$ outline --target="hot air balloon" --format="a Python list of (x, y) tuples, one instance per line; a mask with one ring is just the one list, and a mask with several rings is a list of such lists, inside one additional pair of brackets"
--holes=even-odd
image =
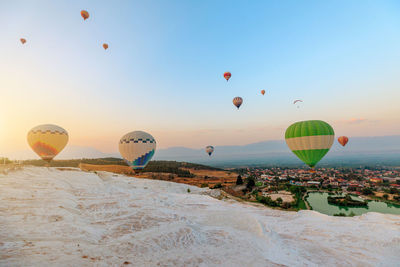
[(49, 124), (41, 125), (32, 128), (28, 133), (27, 140), (33, 151), (39, 155), (44, 161), (50, 162), (66, 145), (68, 141), (68, 134), (66, 130), (58, 126)]
[(143, 169), (151, 159), (155, 153), (156, 147), (156, 141), (153, 136), (145, 132), (141, 131), (134, 131), (124, 135), (119, 142), (119, 149), (120, 153), (130, 167), (136, 171)]
[(26, 43), (26, 39), (22, 38), (20, 40), (22, 44), (25, 44)]
[(288, 146), (296, 156), (310, 167), (314, 168), (316, 164), (320, 161), (329, 150), (333, 144), (334, 138), (334, 131), (332, 127), (327, 123), (323, 121), (317, 120), (311, 120), (305, 121), (297, 122), (288, 127), (285, 134), (285, 139)]
[(242, 104), (243, 103), (243, 99), (240, 97), (236, 97), (233, 99), (233, 103), (239, 110), (239, 108)]
[(213, 153), (214, 149), (214, 147), (212, 146), (207, 146), (205, 150), (206, 150), (206, 152), (210, 157), (212, 153)]
[(81, 10), (80, 15), (81, 13), (82, 18), (85, 20), (89, 18), (89, 13), (85, 10)]
[(301, 100), (296, 100), (292, 103), (295, 104), (298, 102), (304, 102)]
[(265, 94), (265, 90), (261, 90), (261, 94), (264, 95)]
[(102, 45), (105, 50), (109, 49), (108, 48), (108, 44), (105, 43)]
[(229, 72), (225, 72), (223, 75), (226, 80), (228, 81), (231, 77), (231, 73)]
[(340, 136), (338, 139), (338, 141), (343, 147), (347, 144), (349, 139), (347, 138), (349, 137), (344, 136)]

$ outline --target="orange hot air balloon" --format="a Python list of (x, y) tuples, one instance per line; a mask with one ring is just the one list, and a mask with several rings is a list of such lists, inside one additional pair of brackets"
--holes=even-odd
[(231, 77), (231, 73), (229, 72), (225, 72), (223, 75), (226, 80), (228, 81)]
[(261, 90), (261, 94), (264, 95), (265, 94), (265, 90)]
[(84, 20), (88, 19), (89, 18), (89, 14), (86, 10), (82, 10), (80, 13)]
[(237, 108), (238, 109), (239, 109), (243, 102), (243, 99), (240, 97), (236, 97), (233, 99), (233, 103)]
[(348, 142), (349, 138), (348, 140), (348, 137), (344, 136), (340, 136), (338, 139), (338, 142), (343, 146), (345, 146)]
[(25, 44), (26, 43), (26, 39), (22, 38), (20, 40), (22, 44)]
[(106, 51), (108, 48), (108, 44), (104, 43), (103, 46), (103, 47)]

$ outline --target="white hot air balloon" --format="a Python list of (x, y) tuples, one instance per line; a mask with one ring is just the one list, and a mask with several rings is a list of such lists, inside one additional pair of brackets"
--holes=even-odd
[(135, 170), (140, 170), (144, 168), (154, 155), (156, 148), (156, 141), (153, 136), (145, 132), (141, 131), (134, 131), (124, 135), (119, 142), (119, 149), (120, 153), (130, 167)]
[(207, 146), (206, 148), (206, 152), (210, 157), (213, 152), (214, 150), (214, 147), (212, 146)]

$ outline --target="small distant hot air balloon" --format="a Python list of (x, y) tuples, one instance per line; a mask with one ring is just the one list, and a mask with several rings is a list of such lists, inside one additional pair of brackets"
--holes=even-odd
[(340, 136), (338, 139), (338, 141), (343, 147), (347, 144), (349, 139), (347, 138), (349, 137), (344, 136)]
[(136, 171), (143, 169), (151, 159), (155, 153), (156, 147), (156, 141), (153, 136), (145, 132), (141, 131), (134, 131), (125, 135), (120, 139), (119, 144), (119, 149), (120, 153), (130, 167)]
[(334, 131), (332, 127), (327, 123), (323, 121), (317, 120), (311, 120), (305, 121), (297, 122), (288, 127), (285, 134), (285, 139), (288, 146), (296, 156), (310, 167), (314, 168), (317, 163), (322, 159), (332, 146), (334, 139)]
[(26, 43), (26, 39), (22, 38), (20, 40), (22, 44), (25, 44)]
[(231, 73), (229, 72), (225, 72), (223, 75), (227, 82), (231, 77)]
[(212, 146), (207, 146), (205, 150), (206, 150), (206, 152), (210, 157), (212, 153), (213, 153), (214, 149), (214, 147)]
[(264, 95), (265, 94), (265, 90), (261, 90), (261, 94)]
[(105, 43), (102, 45), (105, 50), (109, 49), (108, 48), (108, 44)]
[(50, 162), (66, 145), (68, 141), (68, 134), (66, 130), (56, 125), (47, 124), (45, 125), (40, 125), (33, 128), (28, 132), (27, 140), (33, 151), (39, 155), (44, 161)]
[(240, 97), (236, 97), (233, 99), (233, 103), (239, 110), (239, 108), (242, 104), (243, 103), (243, 99)]
[(80, 13), (83, 19), (85, 20), (89, 18), (89, 14), (86, 10), (82, 10)]

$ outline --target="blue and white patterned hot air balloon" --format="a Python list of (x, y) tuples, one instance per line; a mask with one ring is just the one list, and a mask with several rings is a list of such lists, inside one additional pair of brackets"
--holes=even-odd
[(212, 153), (213, 153), (214, 149), (214, 147), (212, 146), (207, 146), (205, 150), (206, 150), (206, 152), (210, 157)]
[(135, 170), (140, 170), (144, 168), (154, 155), (156, 148), (156, 142), (153, 136), (145, 132), (141, 131), (135, 131), (127, 134), (123, 136), (120, 140), (119, 145), (119, 149), (120, 153), (130, 167)]

